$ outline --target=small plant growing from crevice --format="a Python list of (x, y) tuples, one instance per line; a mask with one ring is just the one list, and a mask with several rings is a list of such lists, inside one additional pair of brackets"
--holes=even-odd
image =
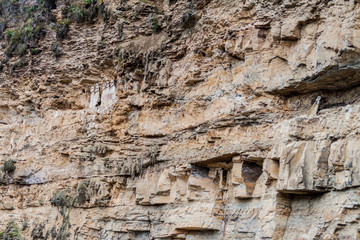
[(70, 226), (70, 212), (72, 208), (73, 204), (73, 198), (69, 189), (68, 190), (56, 191), (53, 195), (50, 201), (52, 205), (58, 207), (59, 211), (63, 218), (63, 220), (56, 238), (57, 239), (65, 240), (66, 239), (68, 234), (67, 230)]
[(90, 5), (93, 1), (94, 0), (83, 0), (83, 1), (86, 5)]
[(119, 39), (122, 39), (123, 35), (124, 24), (122, 21), (120, 24), (119, 22), (117, 26), (118, 34)]
[(30, 54), (33, 55), (37, 55), (42, 52), (41, 51), (41, 50), (36, 48), (31, 48), (30, 50)]
[(195, 26), (196, 22), (196, 18), (194, 10), (191, 9), (184, 12), (181, 17), (181, 23), (184, 28), (191, 28)]
[(32, 5), (24, 8), (25, 12), (25, 19), (28, 19), (32, 17), (34, 13), (38, 12), (40, 9), (41, 8), (40, 5)]
[(150, 24), (151, 28), (154, 33), (160, 32), (161, 28), (161, 27), (157, 18), (157, 15), (153, 13), (150, 13), (149, 17), (148, 15), (148, 24)]
[(77, 195), (75, 199), (75, 201), (78, 205), (82, 205), (83, 204), (88, 200), (87, 191), (87, 186), (86, 181), (82, 181), (82, 183), (81, 181), (77, 188)]
[(9, 160), (7, 161), (3, 164), (2, 169), (4, 172), (9, 174), (14, 172), (16, 168), (15, 164), (13, 160)]
[(28, 219), (25, 219), (22, 224), (22, 231), (26, 230), (29, 226), (29, 224), (27, 220)]
[(7, 23), (5, 19), (0, 19), (0, 40), (4, 39), (3, 38), (3, 34), (7, 26)]
[(23, 67), (27, 65), (27, 64), (26, 60), (22, 58), (22, 59), (17, 60), (12, 66), (10, 70), (11, 75), (16, 69), (24, 68)]
[(159, 150), (157, 145), (152, 145), (154, 146), (151, 146), (148, 150), (147, 154), (150, 159), (150, 164), (153, 165), (156, 163), (157, 155), (158, 157)]
[(44, 222), (42, 223), (36, 223), (36, 224), (33, 228), (31, 232), (31, 235), (32, 239), (48, 239), (48, 237), (46, 235), (44, 236), (45, 223)]
[(50, 201), (52, 205), (58, 207), (59, 211), (63, 218), (62, 223), (58, 232), (56, 234), (56, 228), (52, 229), (52, 235), (57, 237), (55, 238), (61, 240), (69, 239), (70, 233), (69, 234), (68, 230), (70, 227), (70, 212), (73, 207), (76, 200), (71, 193), (70, 189), (65, 189), (67, 190), (56, 191), (53, 195)]
[(59, 40), (63, 40), (66, 36), (69, 30), (69, 28), (70, 20), (66, 19), (65, 20), (61, 20), (57, 22), (56, 27), (56, 38)]
[(22, 44), (20, 45), (19, 45), (18, 49), (18, 53), (21, 57), (27, 54), (28, 50), (28, 46), (26, 44)]
[(50, 201), (53, 206), (62, 207), (70, 207), (72, 206), (72, 202), (73, 200), (71, 196), (70, 195), (69, 191), (65, 191), (59, 191), (55, 192)]
[(114, 56), (118, 57), (117, 58), (117, 61), (119, 65), (123, 60), (122, 53), (122, 49), (121, 47), (117, 47), (114, 51)]
[(159, 24), (157, 19), (156, 18), (153, 20), (152, 27), (152, 31), (155, 32), (159, 32), (161, 28)]
[(59, 58), (61, 55), (60, 49), (58, 43), (55, 41), (54, 41), (51, 46), (51, 50), (53, 54), (56, 58)]
[(99, 40), (98, 47), (99, 49), (103, 49), (106, 48), (106, 44), (102, 39), (100, 42)]
[(4, 232), (0, 232), (0, 239), (3, 240), (22, 240), (21, 231), (19, 227), (14, 221), (10, 221), (6, 226), (6, 228)]
[(83, 8), (80, 6), (76, 4), (74, 4), (70, 6), (68, 11), (71, 19), (78, 23), (81, 23), (86, 21), (87, 15), (87, 11)]

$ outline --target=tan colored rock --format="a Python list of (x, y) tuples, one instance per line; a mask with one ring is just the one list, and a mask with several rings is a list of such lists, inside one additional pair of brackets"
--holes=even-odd
[[(87, 4), (79, 0), (72, 0), (70, 10), (64, 0), (55, 1), (57, 6), (50, 11), (47, 6), (33, 7), (33, 1), (2, 1), (0, 28), (0, 235), (12, 220), (18, 225), (23, 239), (149, 239), (218, 240), (251, 239), (359, 239), (359, 150), (360, 118), (359, 85), (360, 9), (356, 1), (324, 1), (306, 0), (262, 1), (258, 0), (220, 1), (141, 1), (103, 0)], [(63, 39), (59, 39), (60, 27), (70, 19), (69, 30)], [(74, 7), (86, 15), (85, 19), (75, 19)], [(32, 33), (37, 27), (42, 28), (39, 34)]]
[(269, 178), (277, 180), (279, 177), (279, 161), (270, 159), (265, 159), (263, 166), (264, 172), (266, 172), (267, 173)]
[(262, 172), (262, 167), (253, 162), (243, 161), (239, 163), (235, 162), (232, 169), (232, 177), (231, 181), (234, 186), (234, 198), (244, 199), (254, 197), (260, 197), (262, 192), (261, 187), (263, 181)]
[(345, 140), (339, 140), (331, 145), (331, 153), (329, 157), (329, 174), (333, 174), (334, 188), (335, 188), (340, 190), (355, 186), (359, 186), (360, 182), (359, 177), (359, 159), (358, 148), (360, 141), (358, 138), (352, 138)]
[(277, 187), (278, 191), (300, 193), (310, 191), (324, 191), (329, 187), (328, 164), (328, 160), (330, 152), (330, 141), (324, 141), (317, 142), (313, 141), (309, 141), (307, 142), (298, 142), (290, 144), (284, 149), (280, 163), (279, 177)]

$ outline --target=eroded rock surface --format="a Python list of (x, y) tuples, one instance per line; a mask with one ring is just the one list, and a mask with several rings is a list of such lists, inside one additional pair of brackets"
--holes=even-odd
[[(360, 4), (356, 1), (330, 1), (192, 0), (140, 1), (136, 0), (70, 1), (3, 1), (0, 11), (1, 21), (0, 131), (0, 236), (16, 225), (23, 239), (288, 239), (360, 239), (360, 234), (360, 34)], [(49, 16), (47, 24), (42, 24), (36, 41), (28, 35), (15, 50), (12, 36), (17, 25), (30, 23), (12, 20), (17, 10), (25, 16), (36, 13), (37, 4), (42, 4), (42, 14), (33, 15), (33, 23), (44, 22), (43, 16)]]

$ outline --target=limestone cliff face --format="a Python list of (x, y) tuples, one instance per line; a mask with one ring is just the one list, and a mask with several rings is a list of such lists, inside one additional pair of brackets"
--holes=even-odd
[(1, 12), (0, 121), (0, 239), (319, 239), (360, 239), (360, 45), (360, 5), (357, 1), (287, 0), (167, 0), (161, 1), (139, 0), (67, 1), (2, 0)]

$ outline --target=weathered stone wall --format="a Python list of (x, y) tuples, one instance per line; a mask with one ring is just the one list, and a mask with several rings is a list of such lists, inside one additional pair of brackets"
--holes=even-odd
[[(103, 0), (103, 13), (91, 23), (71, 23), (66, 37), (58, 41), (51, 23), (39, 44), (40, 55), (26, 55), (29, 64), (21, 68), (10, 68), (18, 60), (14, 55), (0, 73), (0, 227), (1, 233), (12, 220), (18, 225), (22, 236), (27, 239), (311, 239), (360, 239), (360, 233), (360, 57), (360, 4), (355, 1), (330, 1), (192, 0), (139, 1), (135, 0)], [(63, 20), (62, 10), (67, 2), (59, 0), (51, 11), (57, 21)], [(4, 38), (0, 53), (4, 54), (7, 42)], [(58, 55), (51, 49), (57, 40)]]

